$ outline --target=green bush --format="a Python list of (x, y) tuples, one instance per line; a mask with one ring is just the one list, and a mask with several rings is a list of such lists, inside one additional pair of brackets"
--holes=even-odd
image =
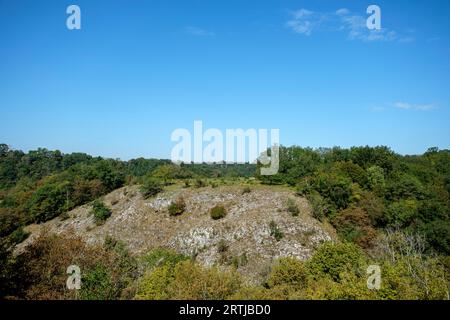
[(114, 298), (117, 294), (112, 278), (110, 274), (111, 270), (102, 264), (98, 264), (92, 269), (82, 273), (82, 277), (81, 281), (82, 285), (79, 294), (80, 299), (85, 300), (109, 300)]
[(248, 194), (251, 193), (251, 188), (247, 186), (248, 187), (245, 187), (242, 191), (242, 195)]
[(269, 224), (270, 235), (274, 237), (277, 241), (280, 241), (284, 236), (283, 232), (278, 228), (278, 226), (275, 221), (272, 220)]
[(425, 224), (420, 227), (420, 231), (425, 235), (428, 242), (434, 249), (447, 255), (450, 255), (450, 221), (436, 220), (435, 221)]
[(68, 182), (47, 182), (36, 190), (28, 201), (26, 205), (30, 214), (32, 219), (37, 222), (44, 222), (54, 218), (73, 206), (67, 201), (69, 189), (70, 187)]
[(163, 186), (159, 181), (154, 178), (146, 178), (140, 189), (141, 192), (144, 198), (147, 199), (154, 196), (163, 191)]
[(22, 242), (27, 239), (30, 234), (29, 233), (24, 231), (23, 227), (20, 227), (18, 228), (10, 234), (9, 238), (13, 244), (18, 244)]
[(204, 180), (200, 179), (196, 179), (195, 182), (195, 187), (198, 188), (202, 188), (207, 186), (207, 184)]
[(172, 298), (170, 291), (170, 286), (174, 279), (174, 275), (173, 268), (166, 265), (158, 267), (153, 270), (147, 272), (140, 280), (138, 286), (137, 292), (134, 298), (137, 300), (167, 300)]
[(368, 185), (369, 189), (373, 191), (378, 194), (381, 194), (385, 187), (385, 179), (384, 170), (381, 168), (377, 166), (372, 166), (367, 169)]
[(388, 226), (395, 227), (406, 227), (410, 225), (414, 220), (418, 218), (418, 202), (415, 200), (409, 199), (411, 200), (402, 200), (391, 203), (387, 208), (385, 215), (385, 219)]
[(226, 253), (224, 252), (228, 251), (228, 246), (225, 240), (223, 239), (222, 239), (218, 242), (217, 247), (217, 252), (220, 253)]
[(210, 210), (210, 215), (212, 219), (217, 220), (224, 218), (226, 216), (227, 212), (224, 206), (220, 205), (217, 205)]
[(233, 271), (220, 271), (216, 268), (206, 268), (198, 265), (190, 261), (183, 261), (175, 265), (175, 267), (163, 266), (158, 267), (150, 272), (147, 272), (141, 280), (135, 298), (142, 300), (224, 300), (229, 298), (241, 288), (241, 281), (239, 275)]
[(291, 215), (295, 217), (298, 216), (300, 211), (295, 201), (291, 199), (288, 199), (287, 204), (287, 210)]
[(161, 266), (166, 265), (170, 267), (174, 267), (177, 263), (190, 259), (186, 256), (167, 249), (159, 248), (160, 249), (155, 249), (146, 254), (143, 258), (144, 263), (147, 269), (152, 269)]
[(325, 200), (317, 192), (313, 192), (307, 196), (307, 198), (310, 203), (313, 217), (321, 221), (322, 220), (326, 217), (330, 217), (332, 212), (334, 211), (330, 210), (329, 206)]
[(176, 216), (180, 215), (184, 213), (186, 209), (186, 204), (183, 198), (181, 196), (180, 198), (173, 202), (169, 205), (168, 210), (170, 216)]
[(248, 264), (248, 258), (246, 253), (243, 253), (243, 254), (233, 257), (231, 261), (231, 265), (236, 269), (240, 267), (245, 266)]
[(307, 263), (307, 268), (316, 280), (323, 277), (329, 277), (334, 281), (339, 281), (341, 278), (341, 273), (348, 271), (356, 273), (361, 272), (364, 259), (364, 255), (358, 247), (349, 243), (338, 243), (326, 242), (318, 248), (312, 257)]
[(104, 203), (98, 200), (95, 200), (92, 204), (92, 213), (94, 216), (95, 221), (97, 224), (101, 224), (105, 222), (111, 215), (112, 214), (110, 209), (105, 206)]
[(307, 287), (308, 282), (308, 271), (305, 266), (303, 262), (299, 260), (291, 258), (283, 258), (278, 260), (277, 264), (273, 267), (270, 273), (267, 281), (267, 285), (271, 288), (276, 286), (287, 285), (292, 287), (296, 289), (303, 289)]
[(333, 208), (338, 210), (347, 208), (351, 198), (352, 194), (352, 183), (348, 178), (339, 176), (331, 173), (320, 173), (314, 177), (312, 187), (333, 206)]
[(178, 300), (224, 300), (229, 298), (241, 288), (241, 280), (239, 275), (234, 271), (220, 271), (217, 267), (207, 268), (203, 267), (189, 261), (185, 261), (176, 265), (174, 271), (174, 280), (169, 287), (170, 287), (171, 299)]

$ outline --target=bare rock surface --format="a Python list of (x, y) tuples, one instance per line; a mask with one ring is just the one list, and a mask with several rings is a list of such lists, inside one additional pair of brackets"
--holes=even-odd
[[(311, 216), (308, 202), (286, 188), (255, 185), (251, 187), (251, 192), (243, 194), (241, 186), (223, 186), (215, 188), (208, 187), (196, 189), (172, 186), (157, 196), (146, 200), (142, 198), (137, 186), (128, 186), (114, 191), (103, 197), (104, 204), (112, 209), (112, 215), (103, 225), (97, 226), (93, 218), (90, 205), (81, 206), (69, 212), (66, 219), (57, 218), (40, 225), (31, 225), (26, 228), (32, 235), (16, 249), (19, 251), (34, 240), (40, 232), (60, 234), (72, 230), (91, 244), (102, 244), (107, 236), (124, 242), (130, 251), (138, 256), (156, 248), (167, 248), (191, 256), (195, 255), (197, 261), (205, 265), (235, 265), (250, 283), (255, 282), (266, 273), (273, 260), (282, 257), (293, 257), (303, 260), (308, 259), (321, 242), (336, 239), (332, 228), (325, 226)], [(186, 212), (174, 218), (168, 214), (168, 205), (182, 196), (186, 204)], [(213, 221), (208, 211), (217, 204), (224, 205), (228, 214), (222, 219)], [(292, 216), (287, 209), (287, 199), (292, 199), (299, 208), (299, 216)], [(270, 224), (272, 220), (283, 235), (281, 239), (276, 239), (271, 233)]]

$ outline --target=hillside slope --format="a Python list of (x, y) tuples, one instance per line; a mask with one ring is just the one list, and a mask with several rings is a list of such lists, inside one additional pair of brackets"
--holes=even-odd
[[(103, 225), (97, 226), (91, 213), (91, 205), (85, 205), (70, 211), (64, 220), (60, 217), (39, 225), (31, 225), (26, 228), (32, 235), (16, 249), (21, 250), (35, 239), (40, 232), (60, 234), (72, 230), (90, 243), (103, 243), (108, 236), (123, 242), (133, 254), (140, 255), (156, 248), (169, 248), (190, 256), (195, 256), (197, 261), (205, 265), (235, 265), (250, 283), (256, 283), (267, 272), (273, 260), (282, 257), (294, 257), (304, 260), (311, 256), (315, 247), (322, 242), (336, 239), (332, 228), (323, 224), (311, 217), (309, 205), (305, 199), (297, 196), (289, 189), (256, 185), (251, 187), (251, 192), (243, 194), (241, 186), (222, 186), (215, 188), (210, 187), (195, 189), (174, 185), (155, 197), (146, 200), (141, 196), (137, 186), (129, 186), (118, 189), (103, 197), (104, 203), (112, 209), (112, 215)], [(168, 214), (168, 205), (179, 197), (183, 197), (186, 204), (186, 212), (174, 218)], [(208, 211), (217, 204), (225, 205), (228, 214), (222, 219), (213, 221)], [(293, 200), (299, 209), (299, 216), (292, 216), (287, 209), (288, 198)], [(271, 233), (271, 224), (280, 230), (283, 235), (278, 241)]]

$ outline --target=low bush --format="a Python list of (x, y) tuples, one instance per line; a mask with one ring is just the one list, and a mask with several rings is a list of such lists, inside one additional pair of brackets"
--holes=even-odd
[(280, 241), (284, 236), (284, 235), (280, 229), (279, 230), (278, 226), (275, 221), (272, 220), (269, 225), (270, 235), (274, 237), (277, 241)]
[(92, 213), (94, 216), (95, 222), (99, 225), (104, 223), (111, 215), (112, 214), (110, 209), (105, 206), (104, 203), (98, 200), (95, 200), (92, 204)]
[(190, 258), (186, 256), (167, 249), (159, 248), (160, 249), (155, 249), (146, 254), (143, 258), (144, 264), (148, 270), (165, 265), (173, 267), (178, 263), (189, 259)]
[(220, 205), (217, 205), (210, 210), (210, 215), (212, 219), (217, 220), (224, 218), (226, 216), (227, 212), (224, 206)]
[(183, 198), (181, 197), (169, 205), (168, 210), (170, 216), (176, 216), (180, 215), (184, 213), (186, 209), (186, 204)]
[(340, 282), (341, 273), (348, 271), (356, 273), (361, 272), (364, 261), (364, 254), (358, 247), (353, 244), (347, 243), (337, 243), (327, 242), (318, 248), (314, 255), (307, 263), (307, 267), (312, 276), (316, 279), (325, 277), (329, 277), (334, 281)]
[(303, 262), (299, 260), (292, 258), (281, 258), (277, 263), (272, 269), (267, 282), (267, 285), (271, 288), (282, 285), (288, 285), (293, 287), (296, 289), (302, 289), (306, 288), (308, 279), (308, 271)]
[(140, 189), (141, 192), (144, 198), (147, 199), (154, 196), (163, 191), (163, 184), (156, 179), (151, 177), (146, 179), (145, 180)]
[(233, 271), (219, 271), (216, 267), (208, 268), (200, 266), (190, 261), (183, 261), (178, 263), (173, 267), (166, 266), (161, 266), (148, 273), (141, 279), (137, 293), (135, 298), (142, 300), (164, 300), (168, 299), (179, 300), (224, 300), (229, 298), (241, 288), (241, 280), (238, 274)]
[(298, 216), (300, 211), (295, 201), (291, 199), (288, 199), (287, 204), (287, 210), (291, 215), (295, 217)]

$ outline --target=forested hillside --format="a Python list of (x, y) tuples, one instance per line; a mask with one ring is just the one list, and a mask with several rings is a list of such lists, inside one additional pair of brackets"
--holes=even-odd
[[(139, 159), (124, 161), (90, 156), (82, 153), (67, 154), (41, 149), (25, 153), (2, 144), (0, 150), (0, 275), (1, 297), (109, 299), (129, 298), (150, 299), (224, 299), (228, 298), (243, 299), (359, 299), (448, 299), (450, 239), (450, 151), (432, 148), (422, 155), (402, 156), (385, 147), (364, 147), (321, 149), (280, 147), (280, 172), (273, 176), (259, 176), (259, 165), (245, 164), (193, 164), (173, 165), (169, 160)], [(307, 262), (290, 258), (280, 259), (272, 268), (261, 286), (245, 286), (239, 279), (240, 262), (230, 262), (231, 270), (207, 269), (195, 263), (195, 258), (161, 250), (148, 253), (144, 258), (131, 255), (123, 244), (110, 237), (103, 247), (91, 247), (75, 236), (42, 236), (17, 257), (14, 253), (14, 247), (28, 237), (23, 227), (31, 224), (42, 223), (58, 217), (66, 219), (67, 212), (82, 205), (91, 204), (96, 221), (101, 224), (112, 214), (101, 200), (103, 196), (123, 186), (139, 185), (144, 198), (152, 198), (171, 185), (180, 184), (186, 189), (215, 188), (221, 185), (238, 185), (243, 180), (252, 182), (241, 193), (250, 193), (252, 184), (283, 185), (308, 200), (313, 218), (333, 226), (340, 238), (340, 243), (324, 243)], [(61, 289), (65, 276), (65, 269), (74, 259), (91, 271), (83, 281), (88, 284), (77, 297)], [(372, 263), (380, 264), (386, 270), (382, 290), (368, 293), (365, 284), (365, 267)], [(186, 205), (182, 198), (169, 205), (168, 217), (183, 215)], [(225, 208), (218, 206), (211, 214), (212, 219), (222, 219), (226, 214)], [(299, 211), (293, 201), (286, 204), (288, 213), (295, 217)], [(274, 224), (270, 235), (282, 238), (283, 232)], [(200, 281), (206, 281), (206, 287), (197, 286)], [(225, 243), (217, 250), (227, 250)], [(72, 258), (63, 253), (71, 252)]]

